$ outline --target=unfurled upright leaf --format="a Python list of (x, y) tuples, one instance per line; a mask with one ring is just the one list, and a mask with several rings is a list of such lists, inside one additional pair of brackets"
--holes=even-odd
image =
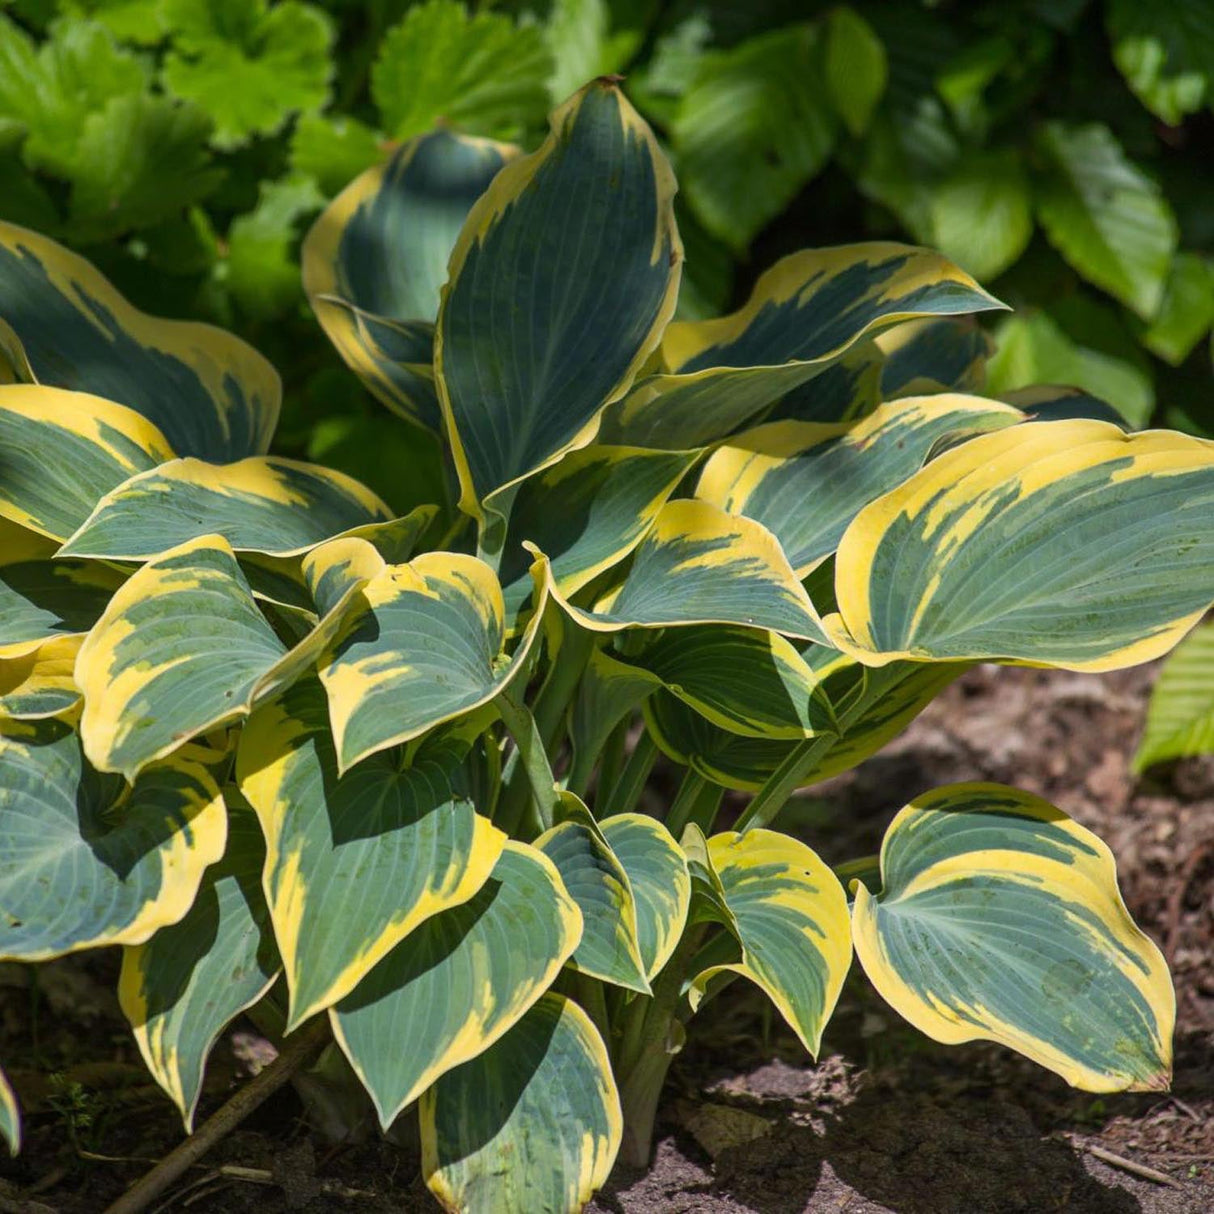
[(315, 680), (304, 680), (258, 710), (245, 727), (237, 757), (237, 776), (243, 794), (257, 812), (268, 847), (263, 883), (290, 992), (289, 1025), (295, 1025), (347, 995), (398, 942), (434, 914), (466, 902), (486, 883), (506, 840), (460, 791), (458, 769), (468, 750), (466, 738), (433, 736), (412, 755), (376, 755), (339, 778), (323, 692)]
[(825, 621), (839, 646), (877, 667), (893, 660), (1003, 659), (1092, 671), (1119, 669), (1161, 656), (1175, 646), (1214, 602), (1214, 443), (1164, 430), (1128, 435), (1106, 421), (1074, 420), (1019, 425), (973, 439), (939, 456), (917, 474), (860, 512), (843, 535), (836, 558), (835, 588), (841, 616)]
[[(488, 880), (468, 901), (437, 913), (413, 929), (331, 1012), (335, 1036), (374, 1101), (383, 1128), (442, 1075), (490, 1048), (543, 995), (578, 942), (583, 920), (551, 861), (533, 847), (507, 840)], [(410, 1048), (400, 1050), (400, 1026), (408, 1025)]]
[(266, 0), (164, 0), (166, 17), (172, 33), (172, 44), (161, 75), (170, 92), (197, 103), (215, 122), (215, 143), (222, 148), (238, 147), (253, 136), (276, 133), (293, 112), (319, 110), (326, 102), (331, 71), (332, 24), (321, 8), (298, 0), (284, 0), (270, 5)]
[(21, 1145), (21, 1120), (20, 1113), (14, 1092), (4, 1073), (0, 1070), (0, 1136), (7, 1142), (11, 1156), (17, 1156)]
[(619, 1148), (623, 1131), (620, 1104), (606, 1047), (586, 1013), (575, 1002), (552, 992), (545, 994), (496, 1044), (473, 1060), (441, 1077), (423, 1096), (419, 1108), (422, 1148), (422, 1172), (430, 1189), (446, 1207), (472, 1214), (497, 1214), (501, 1211), (580, 1211), (607, 1178)]
[(304, 288), (321, 324), (343, 358), (379, 399), (411, 420), (437, 432), (442, 424), (433, 378), (433, 328), (449, 259), (469, 211), (516, 149), (511, 146), (440, 129), (403, 144), (386, 163), (365, 170), (339, 194), (310, 230), (301, 250)]
[(544, 83), (551, 69), (551, 59), (539, 24), (517, 24), (506, 15), (485, 11), (471, 13), (457, 0), (429, 0), (411, 6), (405, 18), (384, 37), (372, 74), (371, 91), (386, 131), (401, 140), (429, 130), (440, 122), (473, 131), (513, 137), (542, 122), (548, 98)]
[(21, 361), (29, 370), (20, 377), (41, 383), (91, 393), (134, 409), (151, 421), (178, 455), (222, 462), (266, 451), (276, 426), (282, 387), (274, 368), (256, 351), (232, 335), (207, 325), (154, 318), (136, 309), (89, 262), (47, 238), (0, 221), (0, 336), (10, 329)]
[(1143, 343), (1156, 355), (1174, 366), (1182, 363), (1214, 323), (1214, 260), (1197, 254), (1180, 252), (1176, 255), (1168, 274), (1160, 310), (1142, 337)]
[(1177, 227), (1171, 209), (1156, 183), (1128, 158), (1110, 130), (1103, 125), (1071, 126), (1056, 121), (1045, 124), (1038, 134), (1039, 149), (1048, 166), (1048, 174), (1039, 182), (1036, 194), (1037, 213), (1049, 239), (1078, 272), (1122, 301), (1145, 319), (1150, 319), (1159, 307), (1171, 258), (1177, 244)]
[(143, 943), (161, 927), (178, 922), (189, 910), (205, 869), (223, 855), (228, 820), (217, 786), (207, 769), (190, 757), (176, 756), (147, 770), (130, 789), (121, 779), (96, 772), (85, 759), (79, 737), (64, 722), (0, 722), (0, 958), (35, 962), (90, 947)]
[(769, 221), (778, 215), (827, 160), (835, 138), (835, 120), (822, 77), (818, 31), (811, 25), (795, 25), (756, 36), (729, 50), (705, 54), (673, 120), (672, 141), (678, 159), (681, 186), (704, 227), (740, 253)]
[(461, 508), (480, 517), (485, 499), (594, 438), (604, 406), (627, 390), (640, 367), (657, 344), (676, 304), (682, 254), (672, 209), (675, 179), (654, 137), (611, 79), (591, 83), (552, 114), (550, 134), (537, 153), (509, 162), (472, 209), (454, 251), (438, 323), (435, 362), (443, 410), (461, 481)]
[(162, 928), (147, 942), (124, 949), (118, 996), (148, 1068), (181, 1113), (187, 1133), (191, 1131), (208, 1055), (218, 1036), (234, 1017), (258, 1000), (274, 981), (280, 967), (260, 880), (266, 850), (255, 819), (246, 806), (230, 805), (227, 846), (222, 860), (207, 871), (189, 913), (177, 923)]
[(1214, 623), (1198, 626), (1177, 648), (1161, 669), (1149, 703), (1144, 733), (1133, 761), (1135, 771), (1141, 771), (1157, 762), (1214, 752)]
[(882, 892), (875, 897), (860, 883), (854, 885), (853, 931), (857, 955), (874, 986), (897, 1011), (933, 1039), (950, 1044), (982, 1039), (1005, 1044), (1064, 1077), (1072, 1086), (1098, 1092), (1166, 1089), (1170, 1079), (1175, 1000), (1167, 968), (1157, 947), (1133, 924), (1118, 890), (1113, 856), (1098, 838), (1040, 798), (997, 784), (958, 784), (925, 793), (901, 811), (887, 830), (881, 849)]

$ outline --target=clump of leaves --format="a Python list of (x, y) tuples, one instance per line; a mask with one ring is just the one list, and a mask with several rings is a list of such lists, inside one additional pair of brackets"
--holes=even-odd
[[(854, 955), (890, 1007), (937, 1041), (1001, 1041), (1091, 1092), (1167, 1087), (1175, 1000), (1162, 956), (1126, 913), (1107, 846), (1052, 805), (1006, 785), (959, 783), (916, 796), (890, 822), (880, 853), (832, 870), (806, 843), (774, 828), (791, 795), (871, 756), (970, 664), (986, 660), (1099, 672), (1147, 661), (1173, 649), (1214, 601), (1214, 443), (1163, 430), (1129, 435), (1082, 393), (1042, 387), (1009, 403), (960, 390), (981, 350), (967, 317), (1002, 305), (943, 255), (899, 243), (870, 243), (796, 252), (769, 268), (742, 309), (708, 321), (672, 323), (684, 263), (669, 162), (614, 78), (600, 78), (559, 106), (538, 152), (440, 130), (416, 137), (340, 192), (304, 243), (304, 281), (324, 331), (373, 393), (431, 439), (438, 499), (400, 516), (350, 476), (267, 454), (279, 408), (278, 379), (266, 360), (226, 332), (137, 313), (88, 263), (27, 229), (0, 226), (0, 319), (8, 385), (0, 388), (0, 957), (32, 962), (103, 944), (124, 946), (120, 999), (148, 1066), (191, 1126), (208, 1049), (232, 1018), (284, 982), (287, 1032), (323, 1015), (386, 1127), (416, 1104), (426, 1184), (450, 1209), (560, 1212), (582, 1208), (618, 1156), (646, 1159), (661, 1082), (695, 1012), (740, 977), (757, 985), (814, 1055)], [(660, 814), (638, 811), (659, 753), (683, 772)], [(3, 1086), (3, 1132), (17, 1145), (16, 1102)], [(729, 789), (753, 793), (739, 812), (721, 810)]]

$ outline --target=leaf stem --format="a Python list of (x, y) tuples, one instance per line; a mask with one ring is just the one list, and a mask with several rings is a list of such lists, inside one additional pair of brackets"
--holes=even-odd
[[(526, 791), (529, 786), (540, 833), (554, 825), (557, 800), (556, 784), (541, 735), (534, 716), (522, 701), (508, 689), (499, 694), (494, 702), (517, 748), (518, 766), (511, 774), (498, 823), (499, 827), (513, 835), (519, 828), (518, 818), (527, 805)], [(510, 794), (520, 787), (524, 790), (512, 798)]]
[(601, 819), (633, 810), (640, 798), (657, 757), (657, 747), (647, 731), (643, 731), (626, 763), (622, 772), (612, 787), (606, 788), (600, 780), (600, 799), (603, 807), (595, 815)]

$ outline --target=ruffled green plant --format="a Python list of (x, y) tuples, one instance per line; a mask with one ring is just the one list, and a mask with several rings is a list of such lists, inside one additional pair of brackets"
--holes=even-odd
[[(561, 105), (538, 152), (436, 130), (355, 180), (320, 218), (304, 246), (304, 281), (323, 328), (372, 393), (444, 442), (446, 497), (401, 519), (350, 477), (268, 454), (279, 404), (277, 374), (254, 350), (218, 330), (143, 316), (82, 259), (22, 227), (0, 233), (0, 731), (0, 957), (32, 963), (90, 947), (123, 946), (120, 999), (146, 1062), (191, 1129), (209, 1047), (236, 1014), (262, 1004), (281, 974), (286, 1036), (325, 1021), (386, 1126), (416, 1105), (426, 1183), (449, 1209), (531, 1213), (580, 1209), (623, 1155), (645, 1161), (662, 1082), (694, 1013), (738, 977), (759, 986), (813, 1055), (855, 954), (882, 997), (937, 1041), (997, 1040), (1093, 1092), (1167, 1087), (1175, 1002), (1163, 958), (1126, 913), (1108, 848), (1054, 806), (1006, 786), (961, 783), (916, 797), (892, 819), (879, 854), (835, 870), (775, 824), (792, 794), (871, 756), (970, 664), (986, 660), (1096, 672), (1147, 661), (1174, 647), (1214, 600), (1214, 444), (1162, 430), (1129, 435), (1082, 395), (1046, 388), (1007, 402), (967, 392), (983, 349), (963, 318), (1001, 305), (942, 255), (892, 242), (803, 251), (773, 265), (740, 311), (706, 322), (672, 323), (683, 259), (667, 159), (612, 79), (600, 79)], [(663, 799), (650, 777), (659, 758), (683, 774), (676, 794)], [(17, 1105), (3, 1083), (0, 1128), (17, 1148)]]

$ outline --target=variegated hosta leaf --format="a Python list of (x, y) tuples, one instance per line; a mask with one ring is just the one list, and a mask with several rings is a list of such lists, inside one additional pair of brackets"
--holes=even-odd
[(851, 347), (847, 353), (782, 398), (772, 409), (762, 414), (763, 420), (770, 422), (785, 420), (806, 422), (835, 423), (854, 420), (872, 411), (882, 401), (881, 382), (884, 357), (874, 340), (862, 340)]
[(602, 441), (672, 449), (697, 447), (735, 431), (766, 408), (821, 373), (856, 342), (886, 326), (920, 316), (979, 312), (1003, 307), (970, 277), (938, 253), (901, 244), (878, 242), (799, 252), (784, 258), (760, 277), (748, 302), (738, 311), (715, 320), (674, 323), (666, 331), (659, 350), (663, 372), (642, 379), (604, 421)]
[(620, 722), (637, 708), (655, 689), (655, 681), (648, 673), (614, 660), (599, 650), (594, 650), (581, 679), (570, 715), (570, 735), (574, 748), (576, 765), (589, 770), (605, 745), (608, 737)]
[(1170, 1078), (1175, 999), (1166, 965), (1156, 946), (1134, 925), (1118, 892), (1114, 858), (1102, 841), (1042, 799), (999, 784), (959, 784), (931, 791), (905, 806), (888, 828), (881, 850), (882, 893), (874, 898), (863, 886), (854, 886), (853, 932), (857, 954), (872, 984), (899, 1013), (933, 1039), (950, 1044), (979, 1039), (999, 1041), (1061, 1075), (1070, 1085), (1093, 1091), (1165, 1090)]
[(16, 384), (0, 386), (0, 515), (62, 542), (87, 518), (100, 498), (128, 478), (176, 457), (154, 424), (131, 408), (84, 393), (37, 385)]
[(31, 653), (47, 642), (83, 635), (98, 621), (115, 592), (126, 582), (126, 574), (94, 562), (62, 560), (34, 560), (5, 564), (0, 555), (0, 659), (11, 659)]
[(500, 855), (489, 879), (465, 904), (437, 913), (418, 926), (364, 977), (358, 986), (330, 1011), (335, 1036), (373, 1100), (382, 1126), (387, 1128), (398, 1114), (446, 1072), (476, 1057), (503, 1036), (549, 987), (581, 938), (582, 916), (549, 859), (533, 847), (509, 840)]
[(587, 629), (613, 632), (632, 626), (651, 627), (699, 623), (730, 623), (764, 629), (804, 639), (826, 641), (817, 613), (773, 534), (752, 520), (727, 514), (711, 503), (681, 498), (662, 507), (649, 533), (637, 549), (623, 583), (595, 604), (593, 611), (566, 607)]
[(1005, 659), (1090, 671), (1110, 670), (1145, 662), (1171, 650), (1214, 601), (1214, 443), (1163, 430), (1130, 435), (1105, 422), (1077, 420), (1019, 426), (984, 435), (944, 453), (898, 488), (864, 508), (854, 519), (838, 547), (835, 587), (841, 620), (832, 617), (837, 644), (873, 666), (897, 659)]
[(667, 630), (637, 655), (615, 659), (653, 675), (656, 681), (721, 728), (758, 738), (802, 738), (835, 731), (836, 723), (833, 707), (817, 676), (792, 644), (777, 634), (756, 629), (724, 625), (696, 625)]
[(220, 1033), (235, 1016), (258, 1001), (274, 981), (280, 967), (260, 880), (266, 850), (256, 819), (247, 807), (231, 804), (227, 847), (222, 860), (207, 871), (191, 909), (181, 921), (160, 929), (148, 942), (124, 949), (118, 996), (142, 1055), (153, 1076), (181, 1112), (187, 1134), (191, 1132), (207, 1058)]
[(122, 772), (131, 780), (142, 767), (167, 754), (193, 736), (245, 714), (273, 677), (276, 665), (286, 657), (286, 649), (258, 609), (229, 545), (219, 536), (205, 536), (175, 548), (139, 569), (117, 592), (80, 649), (75, 672), (85, 703), (80, 727), (86, 753), (99, 770)]
[(336, 197), (308, 233), (301, 250), (304, 289), (321, 324), (343, 358), (380, 400), (405, 416), (438, 432), (441, 418), (431, 370), (433, 330), (448, 261), (467, 214), (500, 169), (518, 150), (510, 146), (441, 129), (404, 143), (386, 163), (367, 169)]
[(567, 792), (561, 794), (561, 820), (537, 839), (534, 845), (553, 862), (566, 889), (581, 910), (585, 928), (571, 962), (577, 969), (598, 979), (648, 995), (650, 991), (639, 943), (637, 907), (629, 877), (590, 813), (577, 797)]
[(64, 722), (0, 722), (0, 959), (39, 961), (89, 947), (142, 943), (160, 928), (178, 921), (188, 912), (206, 867), (222, 857), (226, 835), (226, 812), (213, 778), (202, 764), (180, 754), (146, 771), (130, 789), (118, 778), (97, 773), (85, 760), (78, 736)]
[(77, 635), (46, 642), (38, 648), (20, 657), (0, 661), (0, 719), (34, 719), (58, 716), (73, 708), (80, 701), (80, 693), (74, 678), (74, 666), (82, 639)]
[(521, 483), (512, 503), (499, 568), (508, 620), (513, 620), (534, 587), (529, 571), (533, 558), (523, 544), (529, 543), (548, 556), (556, 589), (570, 596), (620, 561), (636, 547), (694, 459), (693, 455), (596, 446), (571, 452), (556, 464)]
[(675, 307), (683, 255), (673, 215), (674, 177), (652, 133), (611, 78), (589, 83), (552, 114), (550, 135), (536, 153), (508, 162), (472, 209), (451, 258), (449, 279), (438, 318), (435, 363), (441, 400), (461, 482), (461, 507), (480, 517), (484, 499), (593, 438), (603, 406), (627, 390), (640, 366), (656, 346)]
[(0, 568), (14, 564), (47, 559), (54, 555), (59, 546), (58, 542), (0, 515)]
[(645, 722), (650, 735), (661, 751), (674, 761), (688, 767), (706, 779), (730, 789), (757, 791), (798, 742), (791, 739), (783, 740), (743, 735), (722, 729), (685, 702), (663, 690), (646, 700), (643, 709)]
[(6, 1140), (11, 1155), (16, 1156), (20, 1150), (21, 1140), (21, 1118), (15, 1095), (7, 1077), (0, 1070), (0, 1136)]
[(852, 426), (789, 422), (770, 423), (739, 436), (717, 450), (702, 470), (696, 495), (733, 514), (742, 514), (764, 525), (777, 537), (797, 575), (802, 578), (821, 560), (835, 550), (848, 524), (865, 505), (897, 486), (920, 469), (937, 442), (1007, 426), (1023, 420), (1023, 415), (1009, 405), (952, 393), (909, 398), (885, 404)]
[(691, 888), (686, 857), (664, 824), (651, 816), (639, 813), (626, 813), (607, 818), (599, 824), (601, 833), (627, 875), (635, 901), (639, 951), (645, 976), (651, 980), (661, 971), (681, 938), (688, 916)]
[(154, 318), (135, 309), (89, 262), (47, 238), (13, 224), (0, 222), (0, 318), (20, 344), (21, 377), (46, 385), (89, 392), (130, 407), (150, 421), (176, 453), (220, 463), (267, 451), (277, 421), (282, 387), (273, 367), (251, 347), (224, 331), (204, 324)]
[(487, 881), (506, 840), (459, 790), (458, 769), (469, 748), (465, 739), (435, 735), (405, 761), (401, 754), (378, 754), (339, 778), (323, 690), (315, 680), (305, 680), (258, 709), (247, 722), (238, 747), (237, 773), (242, 793), (257, 812), (268, 847), (263, 883), (290, 990), (289, 1029), (345, 996), (400, 941), (433, 914), (468, 901)]
[(971, 320), (925, 318), (896, 326), (881, 333), (875, 341), (885, 357), (881, 375), (881, 395), (884, 400), (943, 391), (961, 393), (982, 394), (986, 380), (986, 362), (994, 347), (987, 333)]
[(586, 1013), (570, 999), (548, 992), (491, 1049), (443, 1076), (422, 1097), (419, 1109), (422, 1146), (422, 1171), (429, 1188), (446, 1208), (470, 1214), (501, 1214), (505, 1211), (580, 1211), (609, 1175), (622, 1139), (622, 1113), (606, 1047)]
[(694, 977), (688, 996), (694, 1009), (715, 977), (734, 972), (755, 982), (769, 997), (812, 1056), (817, 1056), (822, 1032), (834, 1008), (852, 959), (847, 896), (833, 871), (807, 845), (775, 831), (756, 829), (743, 833), (725, 832), (708, 839), (707, 854), (717, 878), (741, 948), (741, 959), (707, 968)]
[(1128, 425), (1120, 413), (1106, 402), (1079, 388), (1044, 385), (1036, 385), (1004, 393), (1002, 399), (1020, 409), (1030, 421), (1070, 420), (1084, 418), (1109, 422), (1124, 430)]
[(472, 556), (440, 552), (424, 554), (408, 564), (388, 566), (364, 586), (335, 640), (320, 661), (319, 672), (329, 698), (330, 714), (340, 767), (344, 771), (374, 752), (407, 740), (486, 703), (507, 685), (526, 657), (542, 614), (542, 600), (512, 659), (503, 660), (504, 606), (500, 587), (490, 567)]
[(1149, 703), (1143, 736), (1133, 760), (1134, 771), (1141, 771), (1157, 762), (1214, 752), (1214, 623), (1205, 623), (1194, 629), (1169, 657), (1159, 674)]
[(221, 534), (234, 550), (285, 556), (297, 554), (349, 530), (391, 518), (391, 511), (374, 493), (343, 473), (279, 457), (254, 457), (229, 465), (212, 465), (196, 459), (179, 459), (133, 477), (106, 495), (60, 551), (66, 555), (142, 561), (204, 535)]

